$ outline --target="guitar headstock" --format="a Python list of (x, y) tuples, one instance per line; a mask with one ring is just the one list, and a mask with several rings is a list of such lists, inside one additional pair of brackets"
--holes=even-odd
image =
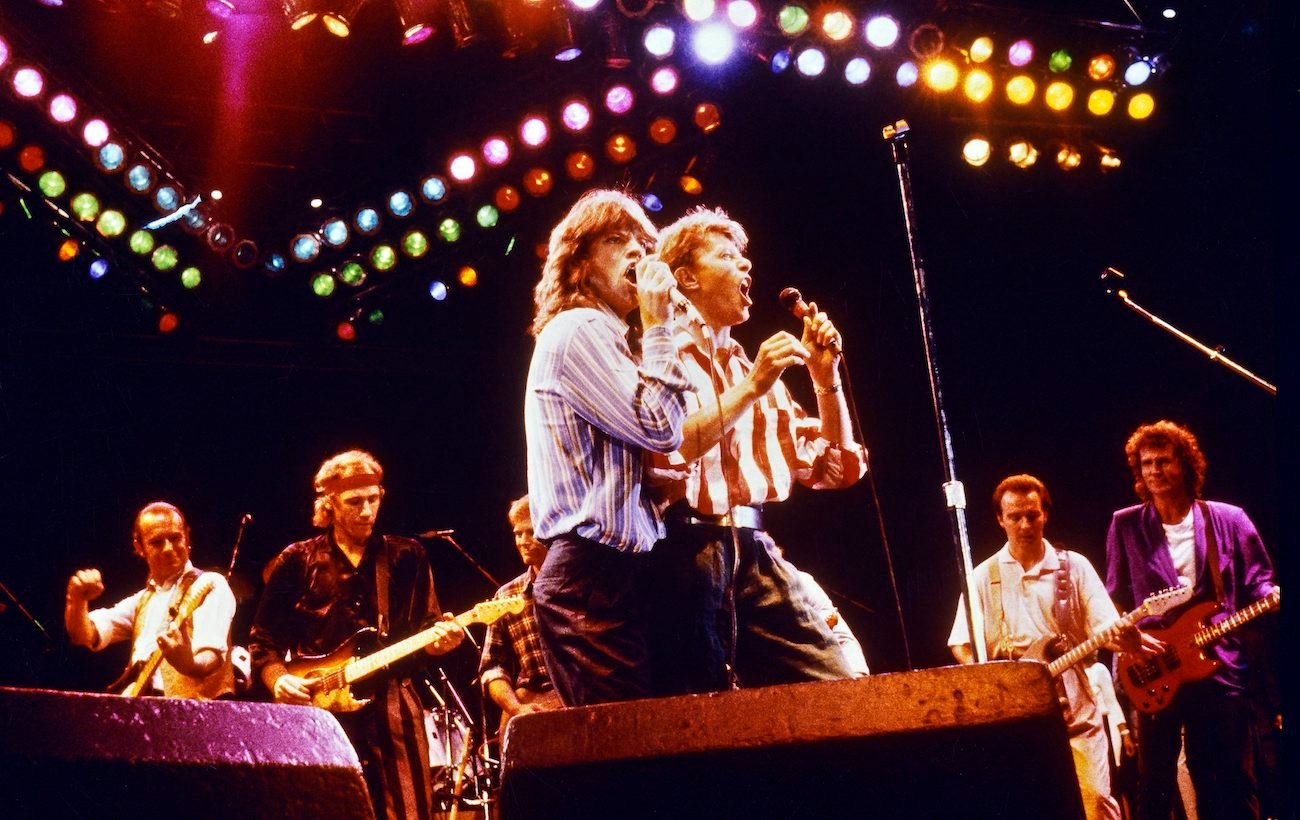
[(1165, 589), (1148, 597), (1138, 609), (1142, 613), (1141, 617), (1161, 615), (1170, 610), (1187, 602), (1192, 598), (1194, 591), (1192, 587), (1184, 585)]
[(527, 605), (527, 600), (521, 596), (512, 596), (507, 598), (495, 599), (482, 602), (476, 605), (472, 611), (474, 621), (478, 623), (491, 624), (506, 614), (510, 613), (515, 614), (521, 613)]

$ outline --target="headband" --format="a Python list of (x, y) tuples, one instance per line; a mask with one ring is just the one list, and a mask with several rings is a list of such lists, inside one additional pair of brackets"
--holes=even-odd
[(335, 495), (350, 490), (373, 486), (382, 486), (382, 477), (372, 473), (361, 473), (348, 476), (325, 479), (320, 483), (318, 492), (331, 495)]

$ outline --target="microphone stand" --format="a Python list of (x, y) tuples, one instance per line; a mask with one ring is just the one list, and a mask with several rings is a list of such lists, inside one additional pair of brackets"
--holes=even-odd
[(421, 533), (418, 537), (423, 539), (430, 538), (436, 538), (447, 542), (481, 575), (496, 589), (503, 584), (498, 580), (464, 549), (453, 537), (451, 530), (447, 531), (431, 531), (427, 533)]
[[(48, 642), (52, 642), (52, 638), (37, 618), (30, 613), (18, 597), (0, 580), (0, 590), (12, 603), (17, 609), (40, 633), (43, 638)], [(0, 601), (0, 613), (7, 607)]]
[(1222, 347), (1211, 348), (1157, 316), (1131, 300), (1126, 290), (1117, 284), (1125, 275), (1113, 267), (1109, 267), (1100, 275), (1107, 294), (1114, 294), (1125, 305), (1155, 325), (1167, 331), (1176, 337), (1204, 354), (1212, 361), (1218, 362), (1272, 395), (1277, 396), (1277, 388), (1222, 353)]
[(978, 663), (988, 661), (982, 628), (977, 632), (971, 581), (973, 567), (965, 512), (966, 502), (964, 486), (957, 478), (952, 440), (945, 413), (924, 269), (916, 234), (916, 219), (910, 174), (910, 162), (907, 139), (910, 128), (904, 119), (882, 128), (882, 136), (889, 143), (899, 182), (907, 240), (918, 301), (918, 310), (931, 391), (931, 395), (945, 480), (942, 486), (946, 503), (963, 596), (964, 608), (971, 648)]

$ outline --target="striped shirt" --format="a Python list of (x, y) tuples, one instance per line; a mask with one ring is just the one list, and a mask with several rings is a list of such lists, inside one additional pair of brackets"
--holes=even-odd
[(640, 362), (632, 355), (625, 336), (628, 326), (608, 309), (576, 308), (559, 313), (538, 335), (527, 379), (524, 409), (528, 459), (528, 486), (536, 537), (544, 542), (569, 532), (626, 552), (647, 552), (665, 533), (660, 509), (646, 491), (647, 451), (670, 452), (680, 447), (689, 384), (676, 355), (669, 326), (659, 325), (643, 333)]
[(518, 613), (507, 613), (488, 627), (480, 664), (480, 679), (483, 687), (494, 680), (504, 680), (513, 688), (521, 687), (536, 692), (551, 690), (552, 686), (543, 658), (532, 594), (533, 571), (529, 569), (500, 588), (496, 594), (496, 600), (520, 595), (528, 600), (525, 609)]
[[(725, 434), (721, 441), (689, 466), (679, 452), (653, 458), (653, 473), (669, 504), (684, 498), (691, 507), (705, 515), (723, 515), (731, 505), (755, 505), (787, 499), (795, 481), (814, 489), (834, 489), (852, 486), (866, 473), (866, 453), (860, 444), (840, 448), (820, 435), (821, 423), (802, 409), (781, 380), (756, 401)], [(711, 361), (704, 342), (689, 328), (679, 330), (674, 340), (687, 375), (696, 392), (687, 394), (688, 414), (716, 406), (715, 378), (722, 392), (742, 381), (754, 366), (738, 342), (730, 338)]]

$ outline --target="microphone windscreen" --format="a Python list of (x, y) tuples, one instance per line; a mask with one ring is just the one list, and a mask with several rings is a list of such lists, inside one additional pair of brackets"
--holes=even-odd
[(779, 300), (782, 306), (788, 310), (797, 314), (797, 306), (803, 300), (800, 291), (792, 287), (787, 287), (780, 292), (779, 296)]

